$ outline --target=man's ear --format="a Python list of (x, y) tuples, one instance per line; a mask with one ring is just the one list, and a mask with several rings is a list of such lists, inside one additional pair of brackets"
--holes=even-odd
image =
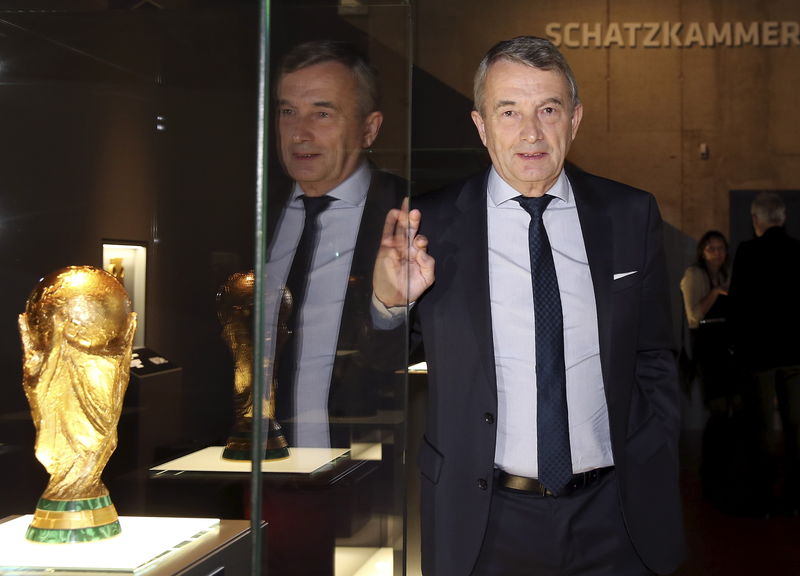
[(383, 114), (379, 111), (371, 112), (364, 121), (363, 128), (362, 148), (369, 148), (377, 137), (383, 120)]
[(574, 140), (577, 134), (578, 130), (582, 117), (583, 111), (583, 107), (581, 103), (578, 103), (574, 108), (572, 115), (571, 122), (571, 130), (572, 140)]
[(476, 127), (482, 142), (486, 147), (486, 142), (485, 127), (483, 119), (481, 115), (478, 111), (474, 110), (471, 113), (471, 117)]

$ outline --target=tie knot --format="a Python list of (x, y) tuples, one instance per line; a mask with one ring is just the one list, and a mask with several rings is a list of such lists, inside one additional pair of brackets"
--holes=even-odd
[(548, 194), (538, 197), (518, 196), (514, 198), (521, 206), (524, 209), (528, 212), (532, 219), (541, 219), (543, 213), (550, 202), (554, 197)]
[(305, 195), (301, 195), (300, 197), (304, 204), (306, 214), (306, 218), (314, 218), (326, 209), (334, 199), (326, 195), (314, 197)]

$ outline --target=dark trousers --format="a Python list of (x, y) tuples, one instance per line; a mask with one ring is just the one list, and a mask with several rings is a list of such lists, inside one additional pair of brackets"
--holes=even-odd
[(751, 374), (753, 389), (756, 432), (760, 448), (760, 466), (763, 492), (768, 495), (773, 491), (777, 474), (776, 463), (780, 444), (779, 431), (774, 428), (774, 417), (776, 405), (781, 422), (784, 460), (784, 490), (782, 495), (788, 505), (795, 509), (800, 505), (800, 366), (787, 366), (765, 371), (756, 371)]
[(487, 530), (472, 576), (642, 576), (652, 574), (641, 562), (633, 548), (624, 525), (618, 497), (617, 475), (613, 472), (601, 478), (597, 483), (562, 497), (540, 496), (499, 487), (495, 484)]

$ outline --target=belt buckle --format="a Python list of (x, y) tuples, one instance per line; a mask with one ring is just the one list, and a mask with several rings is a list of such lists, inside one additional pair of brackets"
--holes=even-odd
[(580, 489), (588, 487), (594, 484), (601, 476), (605, 469), (593, 469), (591, 470), (575, 474), (574, 474), (568, 483), (564, 487), (552, 495), (567, 496)]

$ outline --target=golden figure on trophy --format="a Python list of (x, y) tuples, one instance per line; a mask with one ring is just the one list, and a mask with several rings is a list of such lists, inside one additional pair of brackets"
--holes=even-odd
[[(254, 399), (253, 394), (253, 329), (254, 271), (233, 273), (219, 289), (217, 296), (218, 316), (223, 328), (222, 335), (232, 354), (234, 362), (234, 425), (223, 453), (223, 458), (234, 460), (252, 460), (252, 431)], [(262, 415), (264, 415), (267, 435), (263, 451), (263, 460), (275, 460), (289, 457), (289, 448), (280, 426), (275, 417), (275, 379), (271, 380), (269, 397), (262, 399)]]
[(90, 266), (75, 266), (61, 269), (40, 280), (28, 299), (24, 313), (18, 317), (23, 349), (23, 387), (30, 405), (36, 432), (35, 455), (50, 475), (50, 480), (38, 503), (26, 536), (29, 540), (52, 543), (92, 541), (112, 537), (120, 532), (119, 518), (100, 475), (117, 445), (117, 426), (128, 381), (132, 343), (136, 325), (136, 315), (130, 311), (130, 301), (124, 288), (110, 273)]

